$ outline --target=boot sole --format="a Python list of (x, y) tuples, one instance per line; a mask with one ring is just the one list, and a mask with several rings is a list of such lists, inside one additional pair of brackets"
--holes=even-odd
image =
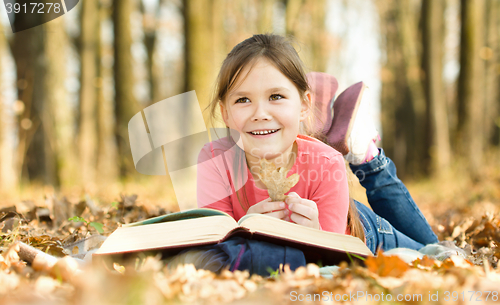
[[(334, 112), (332, 125), (327, 135), (328, 139), (328, 143), (335, 149), (344, 155), (349, 154), (349, 149), (347, 144), (347, 140), (349, 137), (354, 124), (354, 119), (356, 116), (364, 90), (366, 86), (362, 81), (351, 86), (341, 93), (335, 101), (333, 107)], [(349, 105), (349, 101), (353, 100), (355, 100), (354, 105)]]

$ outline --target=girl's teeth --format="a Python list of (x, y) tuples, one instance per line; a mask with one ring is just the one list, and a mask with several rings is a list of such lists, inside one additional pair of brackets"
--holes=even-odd
[(266, 134), (275, 132), (277, 130), (272, 130), (268, 131), (264, 131), (256, 132), (252, 132), (252, 134), (258, 135), (262, 134)]

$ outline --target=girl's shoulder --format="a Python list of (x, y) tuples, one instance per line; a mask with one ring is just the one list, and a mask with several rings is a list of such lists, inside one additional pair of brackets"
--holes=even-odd
[(227, 137), (223, 137), (223, 138), (206, 143), (201, 150), (200, 155), (204, 155), (211, 158), (233, 151), (237, 148), (237, 145), (233, 142), (235, 141), (230, 141)]
[(298, 154), (301, 160), (307, 160), (316, 164), (321, 163), (328, 161), (333, 162), (331, 161), (342, 159), (342, 154), (336, 150), (332, 147), (317, 139), (313, 137), (299, 134), (297, 137), (296, 141), (298, 145)]

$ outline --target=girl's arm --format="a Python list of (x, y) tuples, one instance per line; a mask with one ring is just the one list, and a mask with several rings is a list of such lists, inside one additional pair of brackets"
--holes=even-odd
[(222, 211), (227, 213), (234, 218), (233, 208), (230, 198), (230, 184), (226, 173), (221, 173), (216, 163), (223, 156), (219, 155), (213, 158), (209, 146), (205, 146), (201, 151), (198, 157), (197, 172), (197, 203), (199, 208), (210, 208)]
[(321, 179), (318, 187), (314, 192), (310, 200), (314, 201), (317, 205), (318, 210), (320, 227), (322, 230), (345, 234), (347, 223), (347, 217), (349, 205), (349, 192), (347, 180), (347, 175), (342, 155), (339, 154), (332, 157), (330, 161), (321, 164), (320, 169)]
[[(333, 157), (333, 161), (322, 163), (316, 168), (310, 168), (309, 171), (319, 171), (314, 177), (322, 176), (318, 184), (310, 199), (302, 198), (295, 192), (290, 192), (286, 200), (291, 214), (286, 220), (291, 220), (297, 224), (322, 230), (345, 234), (347, 223), (347, 213), (349, 205), (349, 200), (346, 173), (342, 158)], [(312, 174), (308, 172), (308, 177)]]

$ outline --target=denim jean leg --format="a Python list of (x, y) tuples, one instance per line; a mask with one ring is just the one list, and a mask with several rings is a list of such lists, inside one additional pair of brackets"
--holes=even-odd
[(385, 251), (400, 247), (416, 250), (421, 249), (424, 245), (416, 241), (405, 235), (396, 229), (386, 220), (378, 215), (361, 203), (355, 201), (357, 210), (364, 229), (366, 242), (367, 247), (375, 254), (379, 248)]
[(405, 186), (396, 174), (396, 168), (392, 160), (385, 156), (383, 149), (379, 148), (379, 155), (369, 162), (359, 165), (354, 165), (350, 164), (350, 168), (358, 178), (361, 184), (366, 190), (368, 201), (373, 210), (373, 212), (386, 220), (396, 229), (401, 233), (422, 244), (428, 244), (438, 242), (437, 237), (418, 207), (413, 200)]

